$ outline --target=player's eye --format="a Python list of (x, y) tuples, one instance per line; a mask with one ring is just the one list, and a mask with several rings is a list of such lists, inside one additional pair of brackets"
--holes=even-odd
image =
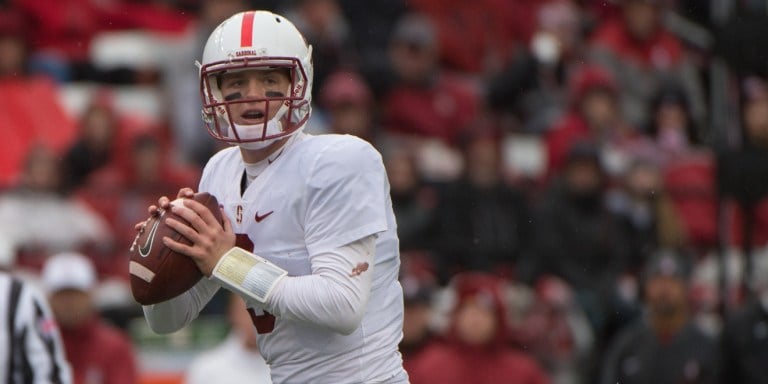
[(234, 88), (241, 87), (245, 84), (243, 79), (234, 78), (236, 79), (228, 79), (223, 82), (223, 88)]

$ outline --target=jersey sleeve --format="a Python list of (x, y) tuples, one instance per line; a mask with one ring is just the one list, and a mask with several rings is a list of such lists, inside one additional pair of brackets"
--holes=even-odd
[(307, 208), (305, 220), (305, 241), (310, 255), (327, 252), (367, 236), (387, 230), (387, 225), (385, 209), (388, 196), (388, 186), (382, 159), (378, 152), (368, 143), (356, 138), (348, 138), (325, 147), (317, 155), (308, 175), (307, 192)]
[(153, 331), (157, 333), (163, 334), (175, 332), (192, 322), (199, 314), (205, 306), (213, 297), (220, 287), (215, 281), (204, 278), (189, 290), (178, 296), (167, 301), (142, 307), (145, 318), (148, 324)]

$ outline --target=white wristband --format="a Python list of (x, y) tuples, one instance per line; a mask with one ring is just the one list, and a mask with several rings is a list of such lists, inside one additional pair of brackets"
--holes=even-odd
[(287, 275), (286, 271), (265, 259), (238, 247), (234, 247), (223, 255), (213, 270), (211, 277), (215, 279), (230, 289), (238, 293), (243, 294), (261, 303), (266, 303), (268, 297), (279, 280)]

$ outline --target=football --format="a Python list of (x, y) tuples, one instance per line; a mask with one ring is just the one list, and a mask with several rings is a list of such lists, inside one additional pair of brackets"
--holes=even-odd
[[(150, 305), (165, 301), (177, 296), (194, 286), (203, 276), (192, 259), (176, 252), (165, 246), (162, 240), (165, 236), (185, 244), (192, 244), (189, 240), (166, 224), (168, 217), (183, 222), (187, 221), (172, 212), (160, 209), (157, 214), (149, 217), (138, 232), (130, 249), (130, 257), (129, 266), (131, 291), (135, 300), (141, 305)], [(195, 193), (193, 199), (208, 207), (219, 222), (223, 223), (221, 213), (217, 199), (211, 194), (205, 192)], [(171, 205), (181, 203), (181, 199), (171, 201)]]

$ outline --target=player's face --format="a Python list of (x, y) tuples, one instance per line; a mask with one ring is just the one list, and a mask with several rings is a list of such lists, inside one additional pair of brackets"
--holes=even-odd
[[(225, 101), (236, 101), (242, 99), (266, 99), (284, 97), (288, 94), (291, 83), (288, 70), (244, 70), (222, 75), (220, 79), (220, 88)], [(248, 125), (260, 124), (273, 118), (279, 109), (283, 100), (269, 100), (271, 101), (245, 102), (236, 102), (230, 103), (230, 111), (232, 119), (235, 124)]]

